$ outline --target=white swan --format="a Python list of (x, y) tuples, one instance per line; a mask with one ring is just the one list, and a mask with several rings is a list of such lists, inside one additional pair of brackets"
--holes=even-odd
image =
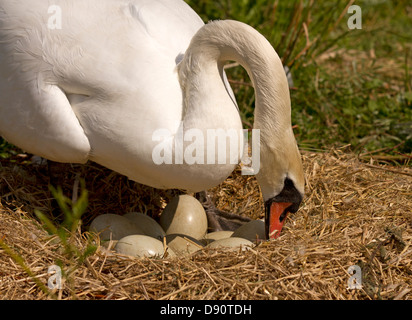
[(256, 96), (254, 128), (260, 129), (260, 170), (257, 176), (266, 205), (266, 233), (272, 238), (280, 232), (285, 214), (296, 211), (303, 197), (304, 181), (301, 160), (291, 126), (290, 98), (287, 80), (280, 59), (268, 41), (252, 27), (236, 21), (216, 21), (204, 25), (200, 18), (187, 4), (180, 0), (90, 0), (86, 1), (64, 0), (55, 1), (37, 0), (30, 3), (16, 0), (0, 0), (0, 133), (5, 139), (27, 151), (55, 161), (81, 163), (92, 160), (143, 184), (158, 188), (179, 188), (194, 192), (205, 190), (222, 182), (236, 168), (227, 155), (225, 164), (155, 164), (151, 154), (160, 142), (153, 138), (154, 131), (161, 129), (171, 133), (169, 139), (173, 144), (181, 134), (193, 128), (206, 135), (209, 129), (242, 130), (241, 122), (237, 106), (223, 69), (223, 62), (234, 59), (246, 69), (254, 85)]

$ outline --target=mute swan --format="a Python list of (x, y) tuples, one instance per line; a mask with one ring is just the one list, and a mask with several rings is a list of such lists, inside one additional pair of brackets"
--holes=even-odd
[[(181, 162), (156, 164), (153, 157), (154, 150), (161, 142), (153, 133), (158, 130), (171, 134), (163, 136), (175, 153), (180, 135), (194, 129), (206, 135), (206, 130), (241, 130), (242, 126), (236, 102), (223, 69), (224, 61), (231, 60), (239, 62), (247, 71), (254, 85), (256, 97), (254, 128), (260, 130), (260, 169), (256, 176), (265, 202), (266, 233), (268, 238), (274, 238), (280, 233), (286, 213), (297, 211), (303, 196), (304, 182), (301, 159), (291, 127), (291, 105), (287, 80), (279, 57), (267, 40), (253, 28), (240, 22), (227, 20), (211, 22), (205, 25), (197, 14), (182, 0), (90, 0), (86, 1), (64, 0), (37, 0), (29, 3), (17, 0), (0, 0), (0, 134), (8, 141), (31, 153), (59, 162), (84, 163), (90, 159), (141, 183), (157, 188), (176, 188), (197, 192), (213, 187), (225, 180), (236, 166), (227, 154), (225, 163), (195, 163)], [(242, 151), (240, 147), (235, 155), (238, 162)], [(192, 142), (181, 140), (186, 147)], [(200, 153), (208, 151), (196, 149)]]

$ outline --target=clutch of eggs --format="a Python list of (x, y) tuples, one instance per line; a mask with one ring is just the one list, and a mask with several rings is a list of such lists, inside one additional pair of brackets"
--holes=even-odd
[(98, 233), (103, 244), (108, 242), (115, 243), (114, 250), (121, 254), (136, 257), (171, 257), (193, 253), (204, 248), (216, 249), (243, 250), (253, 246), (256, 241), (265, 239), (265, 232), (264, 222), (260, 220), (253, 220), (241, 226), (235, 231), (220, 231), (207, 233), (207, 217), (204, 209), (200, 202), (192, 196), (182, 195), (174, 197), (160, 215), (159, 223), (145, 214), (136, 212), (131, 212), (122, 216), (114, 214), (103, 214), (96, 217), (92, 222), (89, 231)]

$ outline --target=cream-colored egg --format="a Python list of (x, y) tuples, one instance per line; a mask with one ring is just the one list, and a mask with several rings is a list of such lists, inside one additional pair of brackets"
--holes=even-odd
[(253, 244), (253, 243), (247, 239), (234, 237), (229, 237), (231, 238), (228, 238), (217, 240), (213, 242), (206, 246), (208, 248), (215, 248), (231, 250), (239, 250), (240, 246), (242, 249), (242, 251), (246, 250), (254, 245)]
[(233, 231), (214, 231), (216, 232), (207, 233), (204, 237), (205, 239), (209, 239), (214, 241), (231, 237), (233, 233)]
[(168, 247), (172, 249), (173, 252), (177, 255), (181, 255), (190, 254), (195, 252), (203, 248), (203, 244), (199, 241), (189, 236), (181, 234), (169, 234), (171, 235), (166, 235), (166, 243)]
[(150, 236), (159, 240), (162, 240), (163, 238), (166, 234), (160, 225), (152, 218), (145, 214), (137, 212), (131, 212), (124, 215), (122, 216), (130, 220), (136, 224), (146, 235)]
[(103, 240), (105, 241), (101, 241), (101, 246), (107, 249), (108, 250), (113, 250), (115, 246), (119, 240)]
[(135, 257), (150, 257), (163, 256), (164, 251), (164, 247), (162, 242), (152, 237), (145, 235), (130, 235), (123, 238), (118, 241), (115, 247), (115, 251), (122, 254)]
[(228, 238), (233, 234), (233, 231), (214, 231), (216, 232), (207, 233), (204, 237), (204, 238), (200, 240), (204, 245), (207, 245), (217, 240)]
[(190, 236), (196, 239), (201, 239), (206, 234), (207, 228), (207, 219), (205, 211), (203, 207), (198, 200), (191, 196), (187, 195), (181, 195), (172, 199), (170, 203), (165, 208), (160, 217), (160, 224), (167, 234), (182, 234)]
[(137, 225), (128, 219), (122, 216), (114, 214), (103, 214), (96, 217), (92, 222), (89, 230), (93, 232), (99, 233), (100, 239), (104, 241), (112, 239), (113, 240), (118, 240), (126, 236), (134, 234), (144, 234), (144, 231), (140, 229)]
[(246, 239), (253, 242), (265, 240), (265, 225), (264, 221), (260, 220), (253, 220), (244, 224), (236, 230), (235, 231), (232, 235), (232, 237), (237, 237)]
[(164, 255), (163, 258), (173, 258), (177, 256), (177, 255), (170, 247), (166, 246), (166, 250)]

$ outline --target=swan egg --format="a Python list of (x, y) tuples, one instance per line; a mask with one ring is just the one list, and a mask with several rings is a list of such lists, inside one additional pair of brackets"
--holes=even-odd
[(118, 240), (126, 236), (134, 234), (144, 234), (144, 231), (140, 228), (134, 223), (128, 219), (122, 216), (114, 214), (103, 214), (96, 217), (92, 222), (89, 230), (93, 232), (99, 233), (101, 241), (111, 240)]
[(169, 248), (171, 248), (174, 253), (178, 255), (190, 254), (199, 250), (203, 248), (203, 244), (199, 241), (189, 236), (181, 234), (168, 234), (170, 235), (166, 235), (166, 243)]
[(266, 236), (265, 235), (265, 225), (264, 221), (260, 220), (253, 220), (244, 224), (237, 229), (235, 231), (232, 235), (232, 237), (237, 237), (246, 239), (250, 241), (254, 242), (257, 240), (265, 240)]
[(183, 234), (200, 240), (206, 233), (207, 229), (207, 219), (205, 211), (203, 207), (199, 201), (193, 197), (188, 195), (181, 195), (172, 199), (170, 203), (165, 208), (160, 217), (160, 224), (165, 231), (167, 235), (172, 234)]
[(209, 248), (222, 248), (232, 250), (238, 250), (240, 246), (241, 248), (242, 246), (242, 251), (249, 249), (247, 248), (253, 246), (253, 243), (247, 239), (235, 237), (231, 237), (229, 238), (228, 238), (217, 240), (206, 246)]
[(162, 242), (152, 237), (144, 235), (130, 235), (123, 238), (118, 241), (115, 247), (115, 251), (121, 254), (136, 257), (149, 257), (162, 256), (164, 252), (164, 248)]
[(207, 233), (202, 240), (206, 242), (206, 244), (208, 244), (214, 241), (231, 237), (231, 236), (233, 233), (233, 231), (214, 231), (216, 232)]
[(124, 215), (122, 216), (124, 217), (135, 223), (144, 233), (146, 235), (150, 236), (159, 240), (162, 240), (165, 235), (166, 235), (164, 231), (160, 225), (152, 218), (145, 214), (137, 212), (131, 212)]
[(231, 237), (231, 236), (233, 233), (233, 231), (214, 231), (216, 232), (207, 233), (204, 237), (205, 239), (218, 240)]

